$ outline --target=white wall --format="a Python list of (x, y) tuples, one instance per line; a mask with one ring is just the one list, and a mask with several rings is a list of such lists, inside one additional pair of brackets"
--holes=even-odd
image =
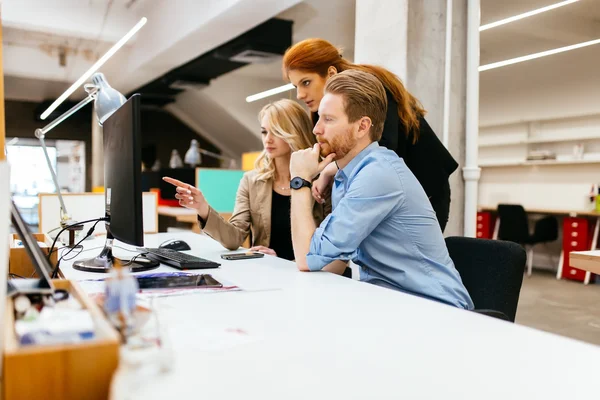
[[(480, 144), (525, 140), (542, 136), (548, 138), (591, 135), (600, 136), (600, 75), (598, 67), (600, 60), (600, 49), (598, 45), (587, 48), (480, 73)], [(592, 183), (600, 183), (600, 163), (593, 164), (543, 165), (483, 168), (479, 186), (479, 205), (494, 206), (500, 203), (520, 203), (526, 208), (537, 208), (575, 210), (585, 210), (593, 208), (588, 196)], [(480, 147), (480, 161), (487, 159), (521, 160), (526, 157), (528, 149), (547, 149), (562, 155), (568, 155), (576, 141)], [(538, 268), (556, 269), (561, 248), (561, 236), (556, 242), (543, 246), (536, 246), (533, 263)], [(583, 141), (588, 153), (600, 153), (600, 139)], [(522, 121), (535, 121), (553, 119), (547, 122), (530, 124)]]
[(600, 45), (585, 48), (484, 72), (480, 73), (480, 126), (486, 126), (494, 124), (570, 116), (594, 113), (600, 113), (600, 75), (598, 67), (600, 63)]
[[(480, 144), (490, 141), (510, 140), (532, 138), (542, 135), (547, 138), (592, 135), (600, 138), (600, 75), (598, 71), (600, 52), (598, 46), (591, 47), (484, 72), (480, 76)], [(480, 183), (479, 204), (493, 206), (500, 202), (520, 203), (530, 207), (581, 209), (588, 207), (586, 200), (591, 184), (600, 182), (600, 163), (588, 164), (483, 168)], [(571, 155), (573, 146), (580, 142), (584, 143), (587, 156), (600, 152), (600, 139), (552, 143), (520, 144), (480, 148), (480, 161), (495, 159), (524, 159), (528, 149), (547, 149), (563, 156)], [(552, 121), (534, 124), (534, 132), (527, 133), (528, 125), (522, 121), (534, 121), (552, 118)], [(499, 127), (498, 124), (513, 124)]]

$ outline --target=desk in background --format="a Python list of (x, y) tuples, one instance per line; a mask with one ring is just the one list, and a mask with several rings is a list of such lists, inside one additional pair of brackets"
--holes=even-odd
[(573, 252), (570, 254), (570, 258), (572, 265), (578, 268), (586, 271), (590, 273), (599, 274), (600, 276), (600, 250), (595, 250), (593, 251)]
[[(193, 254), (223, 263), (219, 269), (202, 271), (240, 286), (244, 291), (167, 297), (155, 299), (173, 347), (172, 372), (147, 379), (131, 399), (195, 399), (199, 396), (212, 399), (259, 398), (267, 400), (319, 398), (370, 399), (397, 398), (489, 400), (512, 398), (516, 392), (521, 397), (552, 399), (577, 399), (598, 398), (598, 386), (582, 382), (594, 382), (600, 369), (600, 347), (495, 319), (396, 291), (322, 272), (310, 273), (298, 272), (294, 263), (273, 257), (236, 261), (221, 260), (219, 255), (228, 251), (208, 237), (187, 232), (145, 235), (145, 246), (154, 247), (167, 239), (181, 239), (189, 243)], [(70, 261), (63, 261), (60, 268), (69, 280), (98, 279), (100, 275), (73, 270)], [(216, 343), (215, 332), (222, 332), (224, 342), (234, 331), (245, 337), (239, 343), (209, 350), (211, 340)], [(103, 244), (95, 238), (84, 245), (91, 248)], [(128, 257), (132, 255), (115, 247), (115, 256)], [(162, 266), (156, 271), (173, 271), (170, 267)], [(497, 385), (499, 377), (508, 384)]]
[[(536, 208), (526, 208), (526, 213), (531, 214), (552, 215), (563, 217), (562, 232), (563, 233), (562, 248), (557, 271), (557, 280), (562, 278), (583, 281), (587, 286), (591, 277), (591, 272), (576, 267), (571, 260), (571, 252), (578, 251), (595, 250), (597, 245), (600, 227), (600, 213), (593, 211)], [(496, 238), (498, 226), (496, 215), (495, 215), (497, 208), (489, 206), (480, 206), (478, 210), (477, 219), (477, 238)]]

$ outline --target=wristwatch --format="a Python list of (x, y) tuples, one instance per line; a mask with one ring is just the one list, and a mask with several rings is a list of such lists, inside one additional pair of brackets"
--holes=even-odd
[(310, 188), (312, 187), (312, 183), (300, 177), (294, 177), (290, 182), (290, 188), (296, 190), (306, 187)]

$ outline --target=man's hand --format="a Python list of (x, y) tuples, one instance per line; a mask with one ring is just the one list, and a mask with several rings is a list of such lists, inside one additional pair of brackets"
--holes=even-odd
[(335, 159), (335, 153), (331, 153), (322, 161), (320, 161), (320, 145), (317, 143), (311, 148), (294, 152), (291, 156), (290, 165), (290, 174), (292, 178), (299, 177), (311, 181), (329, 164)]
[(323, 197), (326, 191), (331, 192), (331, 185), (334, 177), (338, 170), (336, 163), (331, 163), (326, 166), (320, 174), (319, 178), (313, 182), (312, 189), (312, 193), (313, 197), (318, 203), (322, 204), (326, 203)]

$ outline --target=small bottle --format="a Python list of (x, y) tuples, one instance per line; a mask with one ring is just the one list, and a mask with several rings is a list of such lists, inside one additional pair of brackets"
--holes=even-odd
[(126, 342), (128, 337), (132, 332), (134, 323), (134, 318), (133, 314), (136, 308), (136, 294), (138, 290), (137, 280), (123, 268), (120, 261), (115, 259), (110, 277), (106, 281), (104, 308), (109, 320), (120, 333), (124, 342)]
[(596, 205), (596, 212), (600, 212), (600, 185), (598, 185), (597, 188)]

